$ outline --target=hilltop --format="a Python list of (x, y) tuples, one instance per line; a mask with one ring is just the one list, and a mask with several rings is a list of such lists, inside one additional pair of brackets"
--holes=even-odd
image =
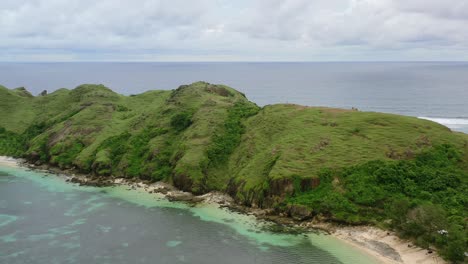
[[(151, 181), (165, 181), (183, 190), (201, 194), (214, 190), (228, 193), (239, 203), (248, 206), (273, 209), (278, 213), (285, 213), (297, 219), (318, 219), (349, 224), (371, 224), (396, 230), (403, 236), (411, 238), (424, 247), (437, 246), (444, 256), (452, 260), (462, 261), (467, 239), (466, 235), (468, 160), (468, 135), (454, 132), (437, 123), (412, 117), (352, 110), (282, 104), (259, 107), (247, 99), (245, 95), (227, 86), (198, 82), (169, 91), (149, 91), (139, 95), (123, 96), (102, 85), (82, 85), (71, 90), (63, 89), (36, 97), (23, 88), (11, 90), (0, 86), (0, 144), (0, 155), (20, 156), (36, 164), (46, 164), (98, 176), (136, 178)], [(439, 230), (448, 230), (448, 234), (438, 234)]]

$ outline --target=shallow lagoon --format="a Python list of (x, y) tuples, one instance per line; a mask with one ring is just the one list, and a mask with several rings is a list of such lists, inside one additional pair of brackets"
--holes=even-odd
[(268, 224), (257, 221), (252, 217), (236, 213), (207, 204), (203, 204), (192, 207), (184, 203), (170, 202), (160, 196), (136, 190), (127, 190), (125, 186), (103, 188), (83, 187), (68, 183), (59, 177), (38, 172), (29, 171), (23, 168), (0, 167), (0, 263), (180, 263), (292, 263), (378, 263), (374, 258), (339, 240), (327, 235), (311, 233), (301, 234), (276, 233), (269, 231)]

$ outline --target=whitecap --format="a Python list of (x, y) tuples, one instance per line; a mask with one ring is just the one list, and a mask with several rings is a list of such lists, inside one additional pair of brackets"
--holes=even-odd
[(418, 117), (418, 118), (432, 121), (446, 126), (451, 129), (464, 131), (468, 131), (468, 119), (464, 118), (450, 118), (432, 117)]

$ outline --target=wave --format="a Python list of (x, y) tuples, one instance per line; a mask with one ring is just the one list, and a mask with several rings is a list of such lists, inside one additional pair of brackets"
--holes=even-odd
[(447, 126), (447, 127), (455, 129), (460, 128), (464, 128), (468, 127), (468, 119), (464, 118), (448, 118), (430, 117), (418, 117), (418, 118), (432, 121)]

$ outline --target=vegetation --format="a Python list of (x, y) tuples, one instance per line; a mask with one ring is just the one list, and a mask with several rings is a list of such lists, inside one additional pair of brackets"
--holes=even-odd
[(467, 208), (468, 136), (427, 120), (395, 115), (318, 107), (307, 107), (287, 104), (258, 107), (242, 94), (226, 86), (199, 82), (189, 85), (184, 85), (173, 91), (151, 91), (138, 95), (122, 96), (101, 85), (82, 85), (72, 90), (61, 89), (47, 95), (34, 97), (23, 88), (12, 90), (0, 86), (0, 111), (5, 114), (0, 116), (0, 154), (26, 158), (36, 164), (49, 164), (66, 169), (74, 169), (101, 176), (137, 177), (145, 180), (169, 182), (184, 190), (199, 193), (215, 190), (228, 192), (239, 202), (247, 205), (274, 208), (292, 214), (290, 209), (299, 206), (315, 217), (347, 224), (372, 224), (393, 229), (424, 247), (436, 246), (447, 259), (462, 262), (467, 243)]
[(2, 127), (0, 127), (0, 150), (3, 155), (7, 155), (15, 157), (19, 157), (28, 149), (29, 145), (29, 141), (42, 133), (45, 129), (47, 125), (44, 123), (36, 123), (38, 124), (33, 124), (24, 131), (24, 132), (20, 134), (9, 131)]
[(347, 168), (334, 172), (329, 171), (320, 175), (322, 180), (320, 187), (309, 192), (296, 194), (286, 199), (285, 204), (297, 204), (307, 206), (315, 214), (321, 214), (332, 220), (352, 224), (372, 223), (397, 230), (402, 236), (413, 239), (418, 245), (426, 248), (433, 245), (441, 249), (442, 254), (454, 261), (463, 261), (464, 248), (468, 242), (465, 229), (467, 214), (468, 172), (460, 167), (463, 154), (450, 145), (441, 145), (419, 154), (414, 160), (384, 161), (378, 160)]
[(245, 127), (242, 121), (251, 116), (255, 115), (258, 111), (258, 107), (243, 102), (235, 104), (232, 108), (228, 110), (228, 115), (221, 132), (214, 135), (212, 144), (207, 151), (207, 157), (211, 166), (218, 166), (227, 162), (230, 155), (240, 143), (242, 134), (245, 132)]
[(24, 151), (24, 143), (21, 137), (17, 134), (0, 127), (0, 148), (1, 152), (3, 155), (14, 156), (20, 156)]
[(178, 132), (182, 131), (189, 127), (192, 123), (191, 116), (191, 114), (187, 112), (183, 112), (177, 114), (171, 118), (171, 124), (172, 128), (176, 130)]
[(74, 141), (70, 142), (67, 142), (55, 144), (49, 151), (50, 155), (53, 155), (53, 158), (49, 161), (53, 164), (55, 164), (62, 168), (70, 167), (71, 166), (73, 161), (76, 157), (82, 150), (84, 148), (84, 144), (82, 142), (78, 141)]

